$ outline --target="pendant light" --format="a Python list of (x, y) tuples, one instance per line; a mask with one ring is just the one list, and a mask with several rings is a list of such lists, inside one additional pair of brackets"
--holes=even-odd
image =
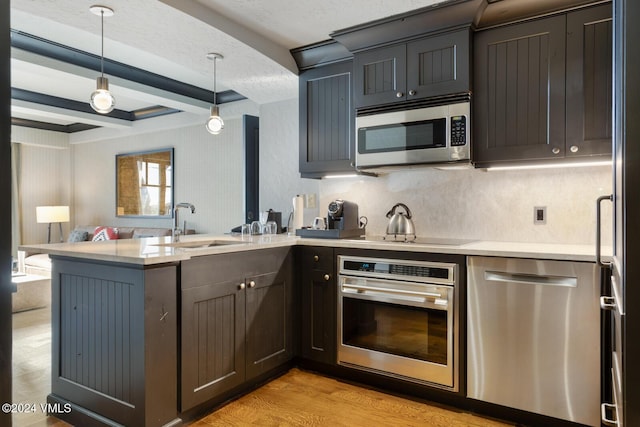
[(214, 83), (213, 87), (214, 97), (214, 102), (210, 109), (210, 116), (205, 125), (208, 132), (214, 135), (218, 135), (224, 127), (224, 122), (219, 114), (219, 108), (217, 104), (216, 76), (216, 60), (223, 59), (222, 55), (218, 53), (208, 53), (207, 56), (208, 59), (213, 61), (214, 65)]
[(97, 78), (97, 89), (91, 94), (90, 105), (95, 111), (102, 114), (106, 114), (112, 111), (115, 106), (115, 99), (109, 91), (108, 84), (108, 79), (104, 75), (104, 18), (113, 16), (114, 12), (112, 8), (100, 5), (95, 5), (90, 7), (90, 12), (101, 17), (101, 76)]

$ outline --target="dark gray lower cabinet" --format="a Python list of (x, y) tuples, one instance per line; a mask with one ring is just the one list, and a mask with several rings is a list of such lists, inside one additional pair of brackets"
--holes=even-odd
[(287, 362), (293, 357), (292, 320), (293, 265), (290, 247), (197, 257), (182, 262), (181, 277), (182, 300), (181, 385), (181, 410), (185, 411), (210, 400), (242, 384)]
[(164, 426), (178, 423), (177, 320), (176, 291), (177, 264), (166, 264), (150, 268), (134, 265), (103, 263), (80, 259), (60, 258), (53, 256), (52, 283), (52, 376), (51, 393), (48, 398), (49, 403), (71, 404), (71, 411), (52, 414), (74, 425)]
[(325, 247), (299, 247), (299, 253), (301, 269), (301, 304), (302, 308), (301, 319), (301, 354), (303, 358), (329, 364), (336, 364), (337, 304), (337, 296), (334, 249)]

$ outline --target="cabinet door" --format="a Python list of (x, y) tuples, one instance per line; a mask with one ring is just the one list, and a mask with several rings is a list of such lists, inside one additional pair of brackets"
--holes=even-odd
[(406, 100), (406, 44), (400, 44), (387, 47), (372, 49), (354, 55), (354, 103), (356, 108), (366, 107)]
[(342, 172), (353, 171), (355, 115), (351, 101), (353, 61), (343, 62), (306, 71), (300, 75), (300, 148), (299, 169), (302, 174), (320, 174), (328, 172)]
[(292, 272), (290, 258), (287, 256), (287, 262), (283, 263), (279, 271), (255, 276), (247, 278), (246, 307), (246, 366), (247, 380), (272, 369), (291, 359), (293, 352), (292, 329)]
[(504, 161), (546, 159), (564, 156), (565, 144), (565, 16), (555, 16), (477, 33), (474, 44), (475, 65), (474, 70), (475, 81), (474, 122), (474, 160), (479, 164)]
[(182, 411), (189, 409), (241, 384), (245, 379), (245, 291), (241, 289), (242, 279), (216, 283), (212, 281), (209, 285), (185, 289), (182, 292), (182, 394)]
[(332, 248), (302, 248), (302, 272), (301, 279), (302, 293), (301, 343), (302, 345), (301, 354), (305, 358), (329, 364), (336, 364), (336, 316), (337, 302), (334, 252)]
[(407, 100), (466, 92), (470, 91), (470, 77), (469, 73), (470, 61), (470, 29), (463, 29), (455, 32), (434, 36), (408, 43), (407, 48)]
[(610, 155), (611, 151), (612, 121), (612, 35), (611, 4), (607, 4), (574, 12), (567, 14), (567, 90), (567, 156), (587, 156), (603, 154)]

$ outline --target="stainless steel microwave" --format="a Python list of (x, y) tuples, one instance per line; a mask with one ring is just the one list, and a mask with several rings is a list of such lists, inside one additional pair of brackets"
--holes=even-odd
[(356, 117), (356, 168), (362, 169), (402, 165), (437, 164), (460, 162), (470, 162), (470, 101), (398, 111), (375, 113)]

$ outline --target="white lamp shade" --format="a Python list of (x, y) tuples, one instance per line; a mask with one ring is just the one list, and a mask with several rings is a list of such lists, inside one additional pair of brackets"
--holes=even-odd
[(68, 206), (40, 206), (36, 208), (36, 219), (37, 223), (52, 223), (69, 222), (70, 218)]

